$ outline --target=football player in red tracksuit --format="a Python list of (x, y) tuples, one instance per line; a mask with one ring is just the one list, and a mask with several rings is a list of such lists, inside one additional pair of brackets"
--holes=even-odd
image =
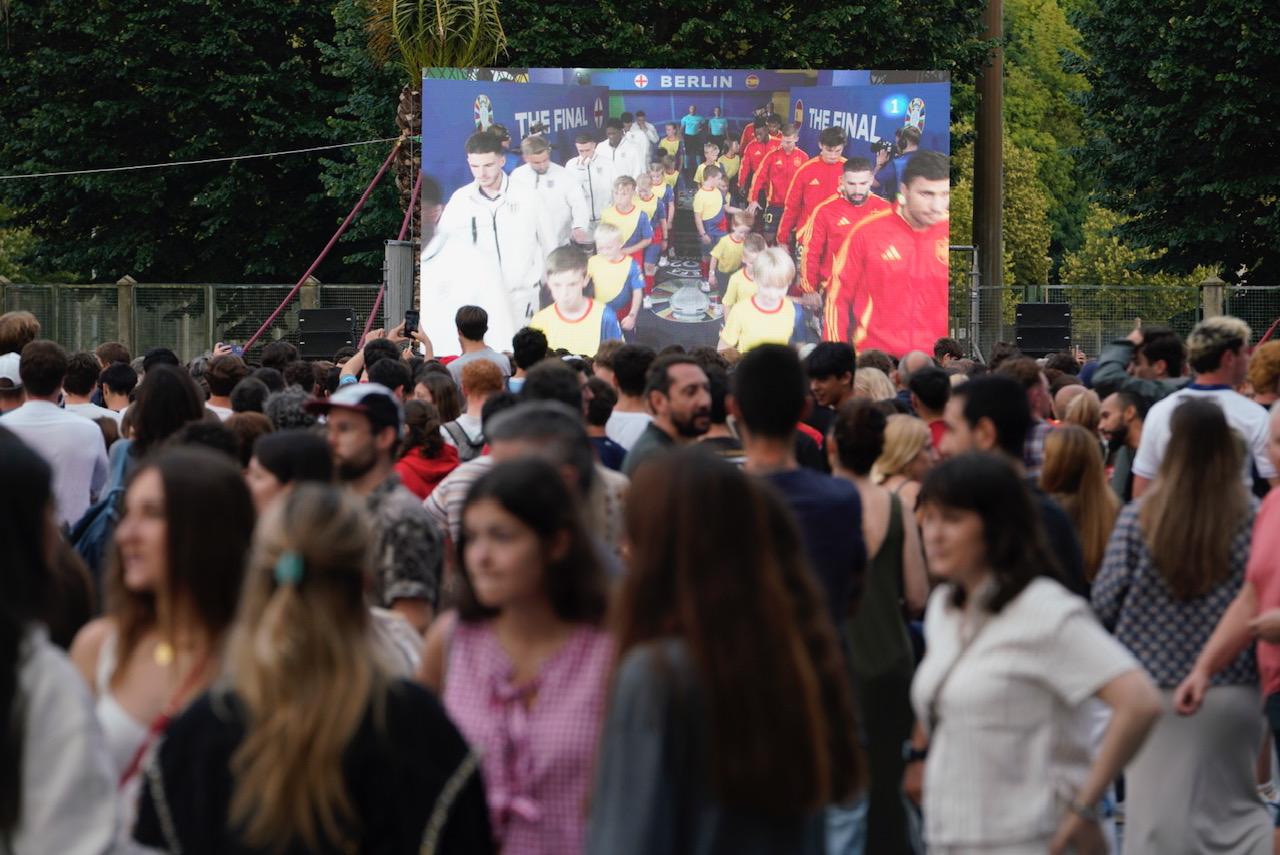
[[(831, 276), (833, 258), (854, 226), (864, 218), (877, 212), (891, 209), (891, 205), (871, 192), (872, 169), (870, 161), (865, 158), (857, 157), (847, 159), (844, 164), (839, 192), (827, 198), (815, 208), (806, 227), (807, 236), (800, 269), (800, 290), (802, 294), (826, 293)], [(838, 340), (834, 330), (826, 330), (824, 324), (824, 339)]]
[(913, 349), (929, 349), (934, 341), (947, 334), (948, 302), (949, 202), (949, 157), (938, 152), (918, 151), (904, 172), (900, 192), (903, 200), (896, 210), (883, 209), (857, 221), (834, 258), (825, 307), (824, 328), (834, 340), (849, 342), (858, 352), (872, 347), (899, 356)]
[[(762, 164), (767, 154), (778, 147), (779, 142), (770, 137), (767, 127), (763, 118), (757, 118), (752, 129), (754, 133), (751, 139), (742, 148), (742, 158), (739, 175), (739, 187), (743, 188), (744, 197), (751, 186), (751, 179)], [(748, 198), (748, 203), (756, 199)]]
[(806, 229), (810, 216), (817, 205), (839, 190), (844, 160), (842, 154), (846, 140), (845, 130), (837, 127), (828, 127), (821, 132), (819, 138), (820, 154), (803, 163), (795, 173), (784, 197), (784, 212), (778, 224), (777, 241), (780, 246), (788, 247), (794, 230), (797, 246), (804, 246), (807, 236)]
[(749, 210), (753, 213), (761, 207), (760, 194), (765, 193), (764, 233), (768, 239), (775, 233), (783, 210), (784, 200), (794, 174), (809, 157), (804, 151), (796, 147), (799, 131), (793, 123), (783, 126), (779, 148), (767, 155), (752, 181)]

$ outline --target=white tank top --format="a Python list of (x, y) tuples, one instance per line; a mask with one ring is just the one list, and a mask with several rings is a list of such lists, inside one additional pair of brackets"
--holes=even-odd
[(96, 683), (97, 700), (95, 710), (104, 735), (114, 775), (117, 781), (129, 765), (148, 732), (149, 723), (140, 723), (127, 712), (114, 697), (110, 689), (110, 681), (117, 664), (117, 633), (113, 630), (103, 642), (97, 662)]

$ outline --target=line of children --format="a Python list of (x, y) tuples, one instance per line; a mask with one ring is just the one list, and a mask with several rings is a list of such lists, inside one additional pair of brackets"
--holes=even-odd
[(762, 344), (771, 343), (792, 345), (804, 342), (809, 335), (802, 308), (786, 296), (796, 273), (794, 262), (785, 250), (775, 247), (762, 251), (754, 260), (753, 273), (757, 292), (747, 299), (739, 301), (730, 309), (718, 343), (718, 351), (744, 354)]
[(589, 259), (586, 268), (594, 285), (594, 295), (596, 300), (612, 309), (620, 322), (621, 329), (630, 331), (635, 328), (643, 299), (645, 283), (640, 266), (633, 257), (624, 251), (622, 235), (618, 228), (612, 224), (602, 223), (594, 232), (596, 254)]
[(730, 277), (742, 267), (745, 240), (750, 233), (754, 224), (754, 215), (744, 211), (732, 214), (732, 227), (730, 233), (721, 238), (711, 250), (710, 255), (716, 261), (707, 282), (719, 294), (726, 293)]
[(613, 225), (623, 237), (623, 253), (632, 256), (641, 267), (644, 263), (644, 250), (652, 243), (653, 229), (650, 218), (643, 209), (635, 204), (636, 180), (628, 175), (620, 175), (613, 182), (612, 204), (601, 213), (601, 224)]
[(588, 262), (584, 253), (572, 246), (564, 246), (550, 252), (546, 262), (546, 280), (553, 302), (535, 314), (528, 326), (544, 332), (551, 350), (563, 348), (573, 354), (594, 356), (602, 341), (623, 339), (622, 332), (616, 314), (602, 300), (586, 297), (585, 291), (591, 281), (588, 271)]
[(756, 293), (756, 287), (754, 279), (754, 262), (759, 255), (767, 249), (767, 244), (762, 235), (753, 233), (746, 236), (742, 249), (742, 267), (730, 276), (721, 301), (726, 313), (730, 311), (735, 303), (748, 299)]

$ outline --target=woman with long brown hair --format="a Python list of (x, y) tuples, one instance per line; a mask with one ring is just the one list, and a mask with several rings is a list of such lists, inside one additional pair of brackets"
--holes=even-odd
[(131, 815), (142, 765), (172, 718), (212, 681), (218, 670), (225, 635), (234, 615), (254, 520), (253, 504), (238, 467), (225, 455), (199, 448), (174, 448), (141, 460), (129, 483), (116, 531), (108, 576), (107, 615), (84, 626), (72, 644), (71, 657), (96, 695), (96, 712), (105, 737), (127, 819)]
[(602, 718), (613, 643), (602, 625), (606, 606), (605, 580), (598, 549), (585, 527), (580, 506), (564, 479), (563, 468), (533, 457), (498, 463), (471, 486), (463, 513), (458, 550), (463, 571), (457, 611), (440, 616), (427, 635), (420, 674), (422, 681), (440, 694), (448, 713), (481, 756), (493, 832), (498, 848), (514, 855), (573, 855), (581, 851), (585, 833), (584, 807)]
[(619, 651), (592, 800), (588, 852), (604, 855), (663, 852), (813, 853), (824, 851), (823, 808), (852, 797), (862, 779), (849, 681), (831, 625), (803, 556), (804, 547), (794, 521), (779, 497), (729, 464), (697, 449), (673, 452), (638, 471), (626, 509), (631, 569), (622, 582), (616, 625)]
[(442, 421), (435, 405), (424, 401), (414, 399), (404, 402), (405, 434), (401, 441), (400, 456), (395, 468), (404, 486), (424, 501), (439, 483), (461, 463), (457, 448), (446, 443), (441, 431)]
[(1197, 656), (1243, 585), (1257, 503), (1239, 478), (1245, 449), (1216, 402), (1191, 398), (1175, 408), (1170, 420), (1171, 435), (1158, 474), (1144, 495), (1121, 511), (1091, 594), (1100, 619), (1146, 668), (1162, 691), (1167, 712), (1126, 771), (1126, 845), (1143, 852), (1271, 853), (1272, 840), (1269, 816), (1255, 789), (1254, 767), (1263, 736), (1258, 679), (1253, 645), (1241, 649), (1227, 666), (1213, 676), (1196, 716), (1174, 715), (1171, 706), (1177, 687), (1195, 668)]
[(1108, 485), (1101, 451), (1096, 433), (1078, 425), (1061, 425), (1048, 434), (1045, 441), (1044, 461), (1040, 476), (1040, 487), (1062, 506), (1072, 523), (1081, 544), (1085, 579), (1092, 582), (1102, 562), (1116, 517), (1120, 509), (1120, 502)]
[(361, 502), (335, 487), (303, 482), (268, 510), (257, 531), (244, 594), (227, 646), (225, 678), (174, 722), (148, 773), (134, 839), (173, 852), (434, 852), (483, 853), (491, 851), (483, 793), (474, 758), (436, 699), (418, 685), (389, 677), (376, 653), (365, 598), (370, 583), (372, 538)]

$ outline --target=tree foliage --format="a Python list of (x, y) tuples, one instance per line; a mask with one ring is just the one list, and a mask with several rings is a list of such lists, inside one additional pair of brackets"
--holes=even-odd
[(591, 5), (561, 0), (504, 0), (502, 7), (510, 64), (520, 66), (642, 67), (893, 68), (950, 70), (957, 79), (972, 79), (984, 58), (986, 46), (981, 39), (981, 5), (960, 0), (893, 0), (887, 3), (803, 3), (792, 0), (764, 4), (750, 0), (726, 0), (713, 4), (688, 0), (607, 0)]
[(1171, 0), (1091, 0), (1074, 17), (1089, 52), (1077, 60), (1091, 88), (1083, 97), (1088, 158), (1098, 202), (1122, 216), (1115, 233), (1124, 243), (1153, 250), (1145, 266), (1172, 273), (1188, 273), (1200, 266), (1220, 266), (1228, 279), (1244, 266), (1254, 284), (1264, 284), (1280, 273), (1280, 169), (1275, 168), (1280, 159), (1280, 102), (1274, 83), (1280, 79), (1280, 19), (1271, 0), (1242, 0), (1232, 3), (1188, 4)]
[[(16, 2), (11, 7), (0, 73), (0, 160), (10, 172), (36, 172), (174, 161), (306, 147), (330, 140), (326, 119), (341, 102), (341, 82), (323, 72), (315, 42), (333, 37), (334, 19), (325, 5), (265, 0), (164, 1), (120, 0), (97, 4)], [(25, 259), (35, 270), (66, 269), (85, 279), (112, 281), (125, 274), (149, 281), (278, 281), (295, 279), (322, 247), (351, 200), (328, 198), (320, 182), (318, 157), (311, 155), (118, 173), (5, 182), (0, 199), (15, 211), (16, 225), (30, 227), (36, 240)], [(337, 275), (336, 259), (320, 275)]]

